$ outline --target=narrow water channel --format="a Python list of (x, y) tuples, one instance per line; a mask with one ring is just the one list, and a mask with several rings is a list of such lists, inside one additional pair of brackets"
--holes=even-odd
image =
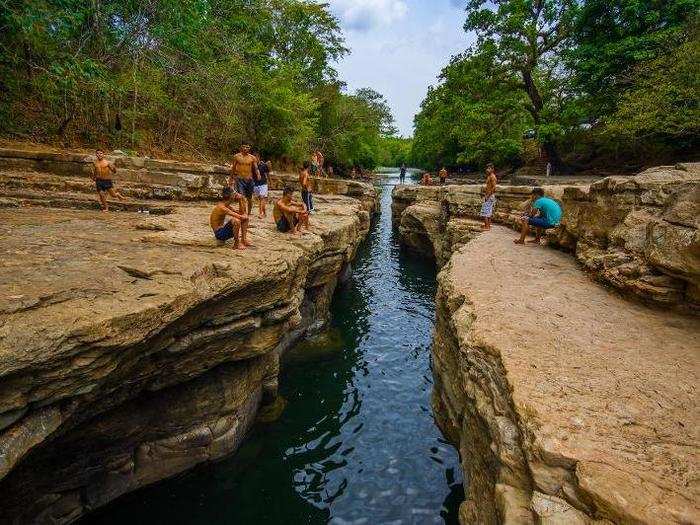
[(358, 254), (352, 279), (337, 291), (332, 310), (333, 320), (329, 332), (288, 352), (279, 387), (288, 403), (282, 417), (272, 424), (258, 426), (235, 455), (224, 461), (202, 466), (186, 474), (127, 495), (83, 521), (92, 524), (120, 524), (138, 522), (158, 524), (390, 524), (457, 523), (457, 510), (463, 496), (457, 453), (441, 436), (433, 421), (430, 406), (431, 387), (430, 348), (434, 316), (435, 268), (431, 263), (403, 256), (391, 225), (391, 188), (398, 180), (398, 173), (389, 173), (382, 181), (381, 213)]

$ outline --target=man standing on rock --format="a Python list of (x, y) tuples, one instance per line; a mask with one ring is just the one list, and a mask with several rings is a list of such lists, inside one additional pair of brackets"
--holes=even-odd
[(302, 170), (300, 172), (299, 181), (301, 188), (301, 192), (302, 200), (305, 205), (308, 212), (310, 213), (314, 213), (313, 200), (311, 191), (312, 189), (312, 184), (311, 177), (309, 173), (310, 163), (308, 162), (304, 162)]
[(540, 243), (543, 232), (548, 229), (555, 228), (559, 225), (563, 212), (559, 203), (555, 200), (546, 196), (542, 187), (537, 187), (532, 190), (531, 201), (532, 203), (530, 208), (532, 211), (529, 215), (523, 218), (521, 224), (521, 236), (517, 239), (513, 241), (517, 244), (524, 244), (529, 231), (530, 227), (536, 228), (536, 239), (532, 242)]
[(258, 216), (261, 220), (266, 217), (266, 207), (268, 195), (268, 178), (270, 171), (269, 164), (263, 161), (260, 154), (256, 154), (257, 164), (257, 175), (254, 182), (254, 193), (258, 201), (258, 209), (259, 211)]
[(116, 168), (114, 164), (105, 158), (103, 150), (99, 149), (96, 152), (96, 159), (93, 163), (93, 173), (92, 177), (95, 182), (97, 191), (101, 206), (101, 211), (108, 212), (108, 203), (106, 199), (106, 193), (112, 197), (119, 200), (124, 200), (124, 198), (119, 192), (115, 191), (113, 182), (112, 175), (116, 173)]
[(402, 164), (400, 170), (400, 175), (399, 180), (400, 178), (400, 184), (404, 184), (406, 175), (407, 169), (405, 164)]
[(494, 164), (490, 163), (487, 165), (486, 174), (487, 174), (486, 183), (484, 194), (484, 202), (483, 202), (480, 215), (483, 217), (484, 221), (482, 228), (484, 230), (491, 230), (491, 222), (496, 202), (496, 198), (495, 196), (497, 184), (497, 178), (495, 172)]
[(256, 157), (250, 153), (251, 146), (247, 144), (242, 144), (238, 153), (234, 155), (231, 175), (228, 182), (229, 186), (245, 197), (245, 201), (241, 200), (240, 211), (241, 214), (249, 215), (252, 213), (254, 188), (255, 187), (254, 180), (258, 178), (258, 169)]
[(439, 172), (439, 176), (440, 184), (443, 185), (445, 184), (448, 173), (446, 167), (443, 166), (441, 170)]
[(214, 233), (215, 238), (221, 243), (225, 243), (228, 239), (234, 239), (234, 243), (233, 248), (242, 250), (251, 245), (247, 240), (247, 232), (249, 220), (247, 215), (239, 213), (232, 209), (231, 205), (234, 200), (239, 199), (244, 202), (243, 198), (229, 187), (222, 188), (222, 200), (215, 206), (210, 215), (210, 225)]

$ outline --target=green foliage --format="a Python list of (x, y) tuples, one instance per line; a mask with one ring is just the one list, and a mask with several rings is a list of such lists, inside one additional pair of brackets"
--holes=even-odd
[(522, 133), (532, 125), (532, 119), (525, 107), (527, 96), (520, 90), (513, 87), (513, 76), (495, 64), (495, 57), (492, 50), (453, 57), (451, 62), (442, 72), (440, 77), (441, 83), (438, 87), (430, 89), (415, 120), (415, 134), (412, 153), (414, 163), (427, 169), (433, 169), (444, 164), (453, 166), (459, 164), (483, 167), (487, 162), (514, 163), (519, 156)]
[(376, 148), (381, 135), (390, 131), (391, 117), (380, 95), (363, 91), (351, 96), (343, 93), (332, 63), (346, 53), (338, 23), (324, 4), (306, 0), (71, 0), (6, 0), (0, 13), (0, 118), (0, 134), (74, 145), (106, 144), (157, 152), (178, 152), (203, 156), (229, 154), (242, 141), (251, 141), (269, 156), (297, 160), (306, 159), (311, 148), (320, 145), (335, 112), (353, 118), (346, 123), (361, 130), (349, 130), (337, 123), (337, 134), (329, 138), (337, 165), (375, 159), (366, 149)]

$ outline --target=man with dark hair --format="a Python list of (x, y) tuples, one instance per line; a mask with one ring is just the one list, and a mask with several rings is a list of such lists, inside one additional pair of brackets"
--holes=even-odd
[(530, 201), (530, 206), (531, 212), (521, 220), (521, 234), (519, 238), (513, 241), (517, 244), (524, 244), (531, 226), (536, 229), (536, 239), (532, 242), (540, 243), (542, 235), (545, 230), (557, 227), (560, 223), (563, 212), (560, 204), (556, 200), (545, 196), (544, 188), (536, 187), (532, 190)]
[(259, 153), (255, 155), (257, 159), (257, 174), (254, 183), (254, 194), (258, 201), (258, 217), (261, 219), (266, 217), (266, 207), (268, 195), (268, 176), (270, 172), (269, 164), (263, 161), (261, 156)]
[(496, 195), (497, 179), (495, 169), (493, 163), (488, 163), (486, 170), (487, 178), (484, 193), (484, 199), (480, 214), (484, 221), (482, 229), (486, 230), (490, 230), (492, 217), (496, 203)]
[(300, 232), (300, 227), (304, 227), (307, 231), (309, 228), (309, 214), (306, 205), (293, 200), (293, 195), (294, 189), (290, 186), (284, 186), (282, 198), (277, 201), (273, 209), (273, 217), (276, 224), (277, 230), (283, 233), (289, 232), (295, 235), (306, 232)]
[(254, 188), (254, 179), (257, 178), (257, 159), (250, 153), (251, 147), (247, 144), (242, 144), (238, 153), (234, 155), (232, 164), (231, 173), (228, 182), (229, 186), (244, 196), (247, 202), (247, 207), (245, 201), (241, 201), (240, 206), (240, 214), (250, 215), (252, 213)]
[(301, 188), (301, 194), (302, 200), (305, 205), (308, 212), (310, 213), (314, 213), (313, 199), (311, 191), (312, 187), (311, 177), (309, 173), (310, 165), (309, 161), (305, 161), (300, 172), (299, 181)]
[(252, 244), (247, 241), (247, 232), (249, 220), (248, 215), (239, 213), (232, 209), (231, 205), (234, 200), (245, 201), (243, 196), (235, 192), (229, 187), (223, 187), (221, 194), (221, 201), (215, 206), (210, 215), (210, 225), (214, 233), (215, 238), (222, 244), (230, 239), (234, 239), (233, 249), (244, 249)]
[(400, 168), (399, 181), (400, 184), (404, 184), (406, 175), (407, 169), (405, 164), (402, 164)]
[(440, 184), (443, 185), (445, 184), (448, 174), (447, 168), (443, 166), (439, 172), (438, 177), (439, 175)]
[(116, 168), (113, 163), (105, 158), (103, 150), (99, 149), (96, 152), (96, 159), (93, 163), (93, 175), (92, 177), (95, 182), (99, 200), (103, 212), (108, 212), (108, 203), (106, 199), (106, 194), (119, 200), (124, 200), (124, 198), (119, 192), (115, 191), (113, 182), (112, 175), (116, 173)]

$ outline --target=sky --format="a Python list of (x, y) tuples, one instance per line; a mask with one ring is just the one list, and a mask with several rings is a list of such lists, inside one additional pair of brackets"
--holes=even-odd
[(471, 43), (472, 38), (463, 31), (465, 18), (464, 7), (466, 0), (322, 0), (329, 3), (331, 10), (340, 21), (350, 53), (337, 64), (338, 76), (347, 83), (350, 92), (363, 87), (369, 87), (381, 93), (387, 100), (392, 110), (400, 135), (407, 136), (413, 135), (413, 117), (417, 113), (429, 86), (437, 84), (437, 77), (452, 55), (465, 50)]

